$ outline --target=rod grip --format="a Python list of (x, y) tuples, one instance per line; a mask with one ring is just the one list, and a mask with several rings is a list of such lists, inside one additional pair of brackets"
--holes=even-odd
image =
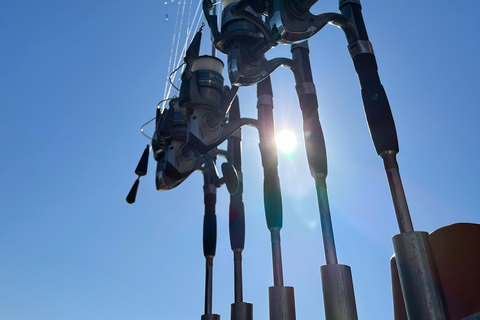
[(231, 197), (231, 200), (229, 210), (229, 222), (230, 240), (231, 248), (232, 250), (239, 249), (243, 249), (245, 240), (245, 221), (244, 204), (241, 199), (236, 199)]
[(388, 151), (394, 151), (398, 153), (399, 149), (397, 135), (394, 121), (390, 106), (384, 89), (380, 81), (378, 73), (378, 69), (375, 57), (373, 53), (363, 53), (353, 57), (354, 65), (360, 81), (362, 93), (362, 98), (367, 121), (375, 148), (378, 154)]
[(204, 195), (205, 209), (204, 221), (203, 230), (203, 248), (205, 256), (215, 256), (216, 249), (217, 231), (217, 223), (215, 211), (216, 195), (211, 193), (207, 193)]
[(278, 175), (265, 175), (264, 182), (264, 202), (265, 210), (267, 225), (268, 229), (275, 228), (281, 228), (283, 224), (283, 220), (282, 201), (281, 195), (280, 184)]
[(323, 132), (319, 119), (317, 97), (315, 93), (305, 94), (301, 94), (299, 89), (297, 88), (298, 97), (303, 119), (303, 127), (305, 146), (307, 155), (307, 159), (311, 173), (315, 177), (318, 173), (327, 175), (327, 162), (326, 149)]
[(296, 82), (296, 89), (303, 118), (303, 130), (308, 163), (313, 178), (319, 174), (327, 175), (327, 162), (325, 142), (323, 133), (319, 119), (317, 94), (313, 83), (313, 79), (309, 54), (308, 42), (306, 41), (299, 44), (295, 44), (291, 46), (292, 58), (298, 65), (300, 70), (295, 73), (300, 74), (295, 76)]

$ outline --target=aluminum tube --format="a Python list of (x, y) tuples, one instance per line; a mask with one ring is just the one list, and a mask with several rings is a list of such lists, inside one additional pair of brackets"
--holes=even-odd
[(220, 315), (216, 314), (205, 314), (201, 316), (201, 320), (220, 320)]
[(231, 304), (231, 320), (253, 320), (253, 305), (252, 303), (244, 302), (238, 302), (240, 303), (235, 303)]
[(356, 320), (358, 319), (357, 315), (352, 276), (350, 267), (346, 265), (334, 264), (321, 266), (321, 274), (326, 320)]
[(295, 312), (294, 291), (293, 287), (273, 286), (269, 288), (269, 302), (270, 316), (270, 320), (296, 320)]
[(428, 233), (424, 232), (410, 232), (399, 234), (393, 237), (393, 242), (398, 272), (407, 313), (409, 320), (447, 320), (449, 317), (446, 302), (429, 239)]

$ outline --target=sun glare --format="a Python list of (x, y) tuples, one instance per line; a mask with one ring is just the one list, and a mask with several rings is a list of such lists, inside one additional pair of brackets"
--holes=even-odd
[(286, 129), (281, 131), (276, 135), (276, 140), (277, 148), (282, 152), (286, 154), (292, 153), (295, 150), (296, 146), (296, 139), (295, 134), (291, 131)]

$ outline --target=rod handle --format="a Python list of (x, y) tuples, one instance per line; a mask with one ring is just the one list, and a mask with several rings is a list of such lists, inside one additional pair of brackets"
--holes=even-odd
[(203, 230), (203, 248), (205, 256), (215, 256), (216, 251), (217, 229), (217, 221), (215, 211), (216, 198), (216, 194), (212, 193), (205, 193), (204, 198), (205, 206), (205, 210)]
[(282, 198), (281, 195), (280, 184), (278, 175), (265, 175), (264, 182), (264, 204), (267, 223), (268, 229), (277, 228), (282, 228), (283, 222)]
[(364, 53), (353, 56), (354, 65), (360, 81), (362, 93), (362, 98), (365, 112), (372, 139), (378, 155), (386, 151), (394, 151), (398, 153), (399, 149), (397, 135), (394, 121), (390, 106), (384, 89), (380, 81), (378, 73), (378, 69), (375, 57), (373, 53)]
[(231, 198), (229, 210), (229, 220), (230, 240), (231, 248), (232, 250), (239, 249), (243, 249), (245, 240), (245, 221), (244, 204), (241, 199), (237, 199)]

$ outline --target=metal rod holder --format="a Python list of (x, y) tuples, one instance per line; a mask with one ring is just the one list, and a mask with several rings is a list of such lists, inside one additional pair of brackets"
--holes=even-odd
[(252, 303), (244, 302), (237, 302), (232, 304), (231, 305), (231, 320), (253, 320), (253, 305)]
[(393, 237), (393, 242), (397, 267), (400, 280), (407, 313), (409, 320), (440, 320), (449, 319), (449, 316), (436, 264), (431, 247), (428, 233), (424, 232), (410, 232), (399, 234)]
[(270, 320), (295, 320), (296, 318), (295, 312), (294, 291), (294, 287), (282, 286), (270, 286), (269, 289), (269, 302)]
[(325, 311), (325, 316), (327, 320), (358, 320), (356, 305), (354, 293), (352, 276), (350, 267), (346, 265), (334, 264), (329, 264), (327, 265), (321, 266), (321, 274)]

